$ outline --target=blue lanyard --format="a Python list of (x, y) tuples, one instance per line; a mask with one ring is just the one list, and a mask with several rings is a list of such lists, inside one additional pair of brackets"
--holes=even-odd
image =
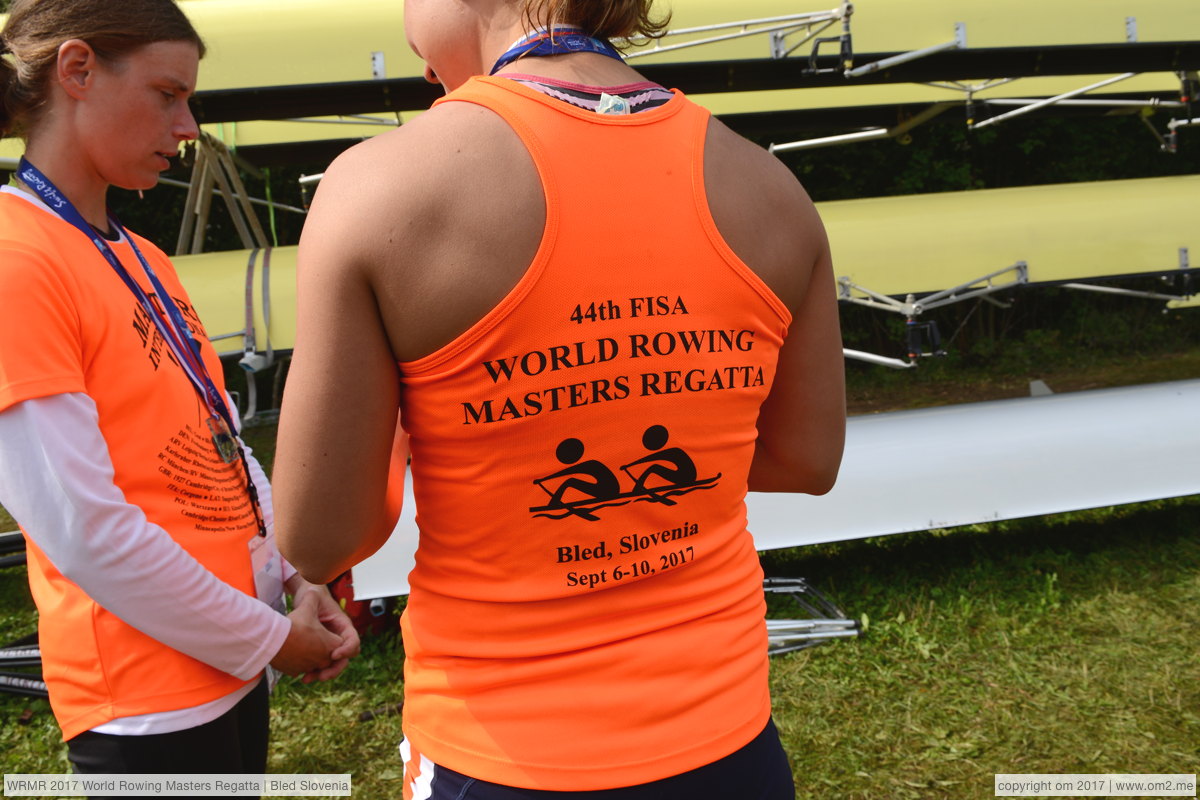
[(488, 75), (493, 75), (505, 66), (522, 57), (531, 56), (535, 57), (559, 55), (583, 52), (594, 52), (623, 61), (621, 54), (608, 41), (585, 34), (578, 28), (571, 26), (556, 26), (549, 29), (540, 29), (521, 38), (498, 59)]
[[(260, 536), (266, 534), (259, 504), (257, 490), (252, 481), (245, 452), (232, 432), (236, 429), (229, 409), (208, 373), (200, 354), (200, 346), (193, 336), (177, 306), (136, 244), (110, 210), (107, 217), (114, 230), (128, 241), (160, 301), (157, 307), (135, 279), (128, 272), (108, 243), (84, 218), (74, 206), (43, 173), (22, 157), (17, 174), (56, 214), (86, 235), (129, 289), (160, 332), (198, 394), (205, 403), (209, 414), (208, 426), (218, 453), (227, 464), (240, 456)], [(166, 319), (159, 311), (159, 306), (167, 313)]]

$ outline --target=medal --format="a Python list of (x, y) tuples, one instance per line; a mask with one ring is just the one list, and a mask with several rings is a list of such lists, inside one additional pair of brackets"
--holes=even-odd
[(206, 421), (217, 453), (226, 464), (231, 464), (239, 458), (239, 448), (226, 422), (218, 416), (212, 415)]

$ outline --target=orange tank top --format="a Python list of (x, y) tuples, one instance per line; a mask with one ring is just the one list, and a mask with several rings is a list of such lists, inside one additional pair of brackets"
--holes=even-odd
[(405, 639), (405, 735), (431, 761), (478, 778), (531, 789), (584, 790), (639, 784), (687, 771), (728, 755), (760, 733), (770, 713), (761, 569), (746, 524), (745, 497), (759, 408), (770, 388), (790, 313), (722, 240), (710, 215), (704, 189), (703, 152), (709, 114), (680, 94), (659, 108), (627, 116), (607, 116), (569, 106), (504, 78), (475, 78), (439, 102), (474, 102), (500, 115), (520, 136), (536, 164), (546, 198), (546, 224), (540, 248), (523, 278), (500, 304), (458, 339), (426, 358), (402, 364), (402, 421), (410, 436), (420, 541), (403, 628)]
[[(150, 318), (91, 242), (66, 222), (20, 198), (0, 193), (1, 284), (21, 286), (19, 302), (6, 303), (0, 326), (0, 411), (27, 399), (68, 392), (85, 392), (94, 400), (114, 471), (113, 479), (126, 498), (217, 577), (251, 595), (255, 592), (248, 543), (257, 532), (240, 465), (223, 463), (210, 440), (203, 405)], [(118, 717), (191, 707), (228, 695), (246, 682), (158, 642), (101, 607), (56, 568), (32, 540), (27, 541), (29, 584), (39, 612), (39, 636), (49, 700), (66, 739)], [(219, 390), (224, 391), (221, 364), (166, 255), (151, 243), (131, 233), (200, 342), (207, 368)], [(148, 293), (154, 291), (127, 243), (117, 243), (112, 249)]]

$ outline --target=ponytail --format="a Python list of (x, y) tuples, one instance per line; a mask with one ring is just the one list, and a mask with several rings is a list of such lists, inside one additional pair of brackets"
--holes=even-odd
[(22, 85), (16, 56), (12, 52), (6, 39), (0, 34), (0, 138), (7, 138), (19, 132), (19, 120), (33, 103), (30, 102), (29, 94)]

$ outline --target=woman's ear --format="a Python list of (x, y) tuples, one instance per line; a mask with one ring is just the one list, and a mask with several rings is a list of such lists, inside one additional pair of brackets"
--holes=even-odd
[(71, 39), (62, 43), (58, 49), (57, 70), (57, 80), (67, 94), (75, 99), (82, 99), (91, 85), (91, 78), (97, 66), (97, 57), (91, 46), (85, 41), (78, 39)]

